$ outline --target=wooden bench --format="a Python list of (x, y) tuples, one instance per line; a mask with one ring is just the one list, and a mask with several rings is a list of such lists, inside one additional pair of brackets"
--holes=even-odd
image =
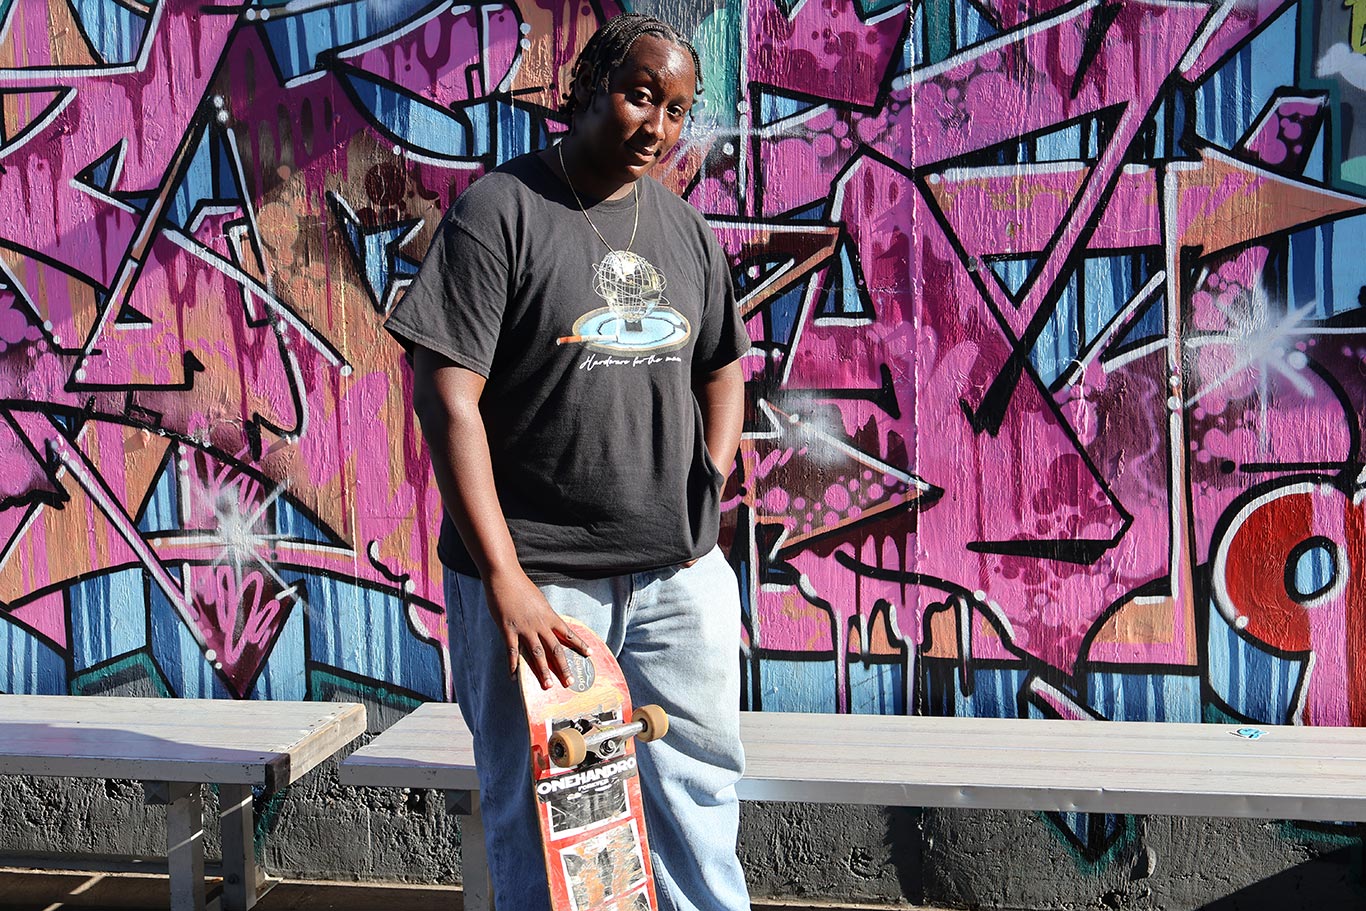
[[(747, 758), (746, 773), (737, 789), (742, 800), (1101, 813), (1366, 821), (1366, 729), (846, 715), (745, 712), (741, 727)], [(490, 901), (471, 736), (455, 705), (430, 703), (422, 706), (340, 764), (342, 784), (437, 789), (446, 792), (450, 809), (464, 815), (463, 838), (466, 908), (488, 909)]]
[(360, 704), (67, 696), (0, 696), (0, 775), (133, 779), (143, 782), (148, 803), (166, 805), (171, 904), (173, 911), (203, 911), (210, 906), (204, 874), (202, 785), (218, 784), (224, 861), (221, 911), (248, 911), (269, 887), (256, 864), (252, 802), (254, 785), (269, 793), (294, 782), (365, 730), (365, 710)]

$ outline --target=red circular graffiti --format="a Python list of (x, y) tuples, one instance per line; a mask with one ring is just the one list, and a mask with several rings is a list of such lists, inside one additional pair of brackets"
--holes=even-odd
[[(1311, 723), (1343, 723), (1366, 713), (1366, 680), (1357, 665), (1366, 653), (1366, 611), (1361, 610), (1366, 589), (1360, 570), (1366, 563), (1366, 507), (1330, 484), (1300, 481), (1243, 505), (1216, 548), (1213, 579), (1215, 604), (1231, 624), (1274, 649), (1313, 656), (1305, 719)], [(1297, 572), (1305, 558), (1318, 559), (1318, 573), (1302, 580)]]

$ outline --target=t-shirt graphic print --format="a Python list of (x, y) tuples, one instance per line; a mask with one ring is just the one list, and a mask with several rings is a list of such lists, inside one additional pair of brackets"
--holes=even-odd
[(611, 250), (594, 269), (592, 284), (594, 292), (608, 305), (587, 312), (575, 321), (570, 334), (557, 339), (557, 344), (583, 344), (594, 350), (624, 354), (662, 353), (684, 347), (691, 335), (691, 326), (684, 315), (669, 305), (664, 293), (667, 282), (663, 273), (645, 258), (628, 250)]

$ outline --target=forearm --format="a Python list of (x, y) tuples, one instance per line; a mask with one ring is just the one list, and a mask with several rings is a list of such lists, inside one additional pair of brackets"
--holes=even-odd
[(740, 363), (736, 361), (703, 377), (695, 384), (694, 389), (702, 414), (706, 447), (713, 462), (725, 477), (731, 472), (742, 433), (744, 409), (744, 382)]
[(439, 408), (432, 408), (418, 413), (444, 509), (451, 519), (472, 559), (485, 578), (516, 566), (516, 552), (497, 496), (485, 430), (476, 408), (473, 417), (462, 410), (447, 411)]
[(459, 384), (441, 372), (419, 370), (413, 406), (423, 432), (444, 509), (451, 519), (473, 561), (485, 579), (518, 568), (516, 551), (498, 499), (487, 438), (476, 394), (463, 394)]

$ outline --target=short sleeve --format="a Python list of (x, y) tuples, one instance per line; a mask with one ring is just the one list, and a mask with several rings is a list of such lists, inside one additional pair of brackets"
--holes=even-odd
[(709, 226), (704, 226), (707, 255), (707, 284), (703, 310), (702, 330), (694, 351), (693, 365), (696, 374), (710, 373), (735, 361), (747, 351), (751, 343), (747, 331), (738, 311), (732, 279), (724, 254)]
[(509, 297), (509, 269), (506, 259), (448, 215), (442, 222), (412, 284), (390, 314), (384, 326), (410, 353), (416, 345), (448, 357), (456, 364), (488, 377)]

